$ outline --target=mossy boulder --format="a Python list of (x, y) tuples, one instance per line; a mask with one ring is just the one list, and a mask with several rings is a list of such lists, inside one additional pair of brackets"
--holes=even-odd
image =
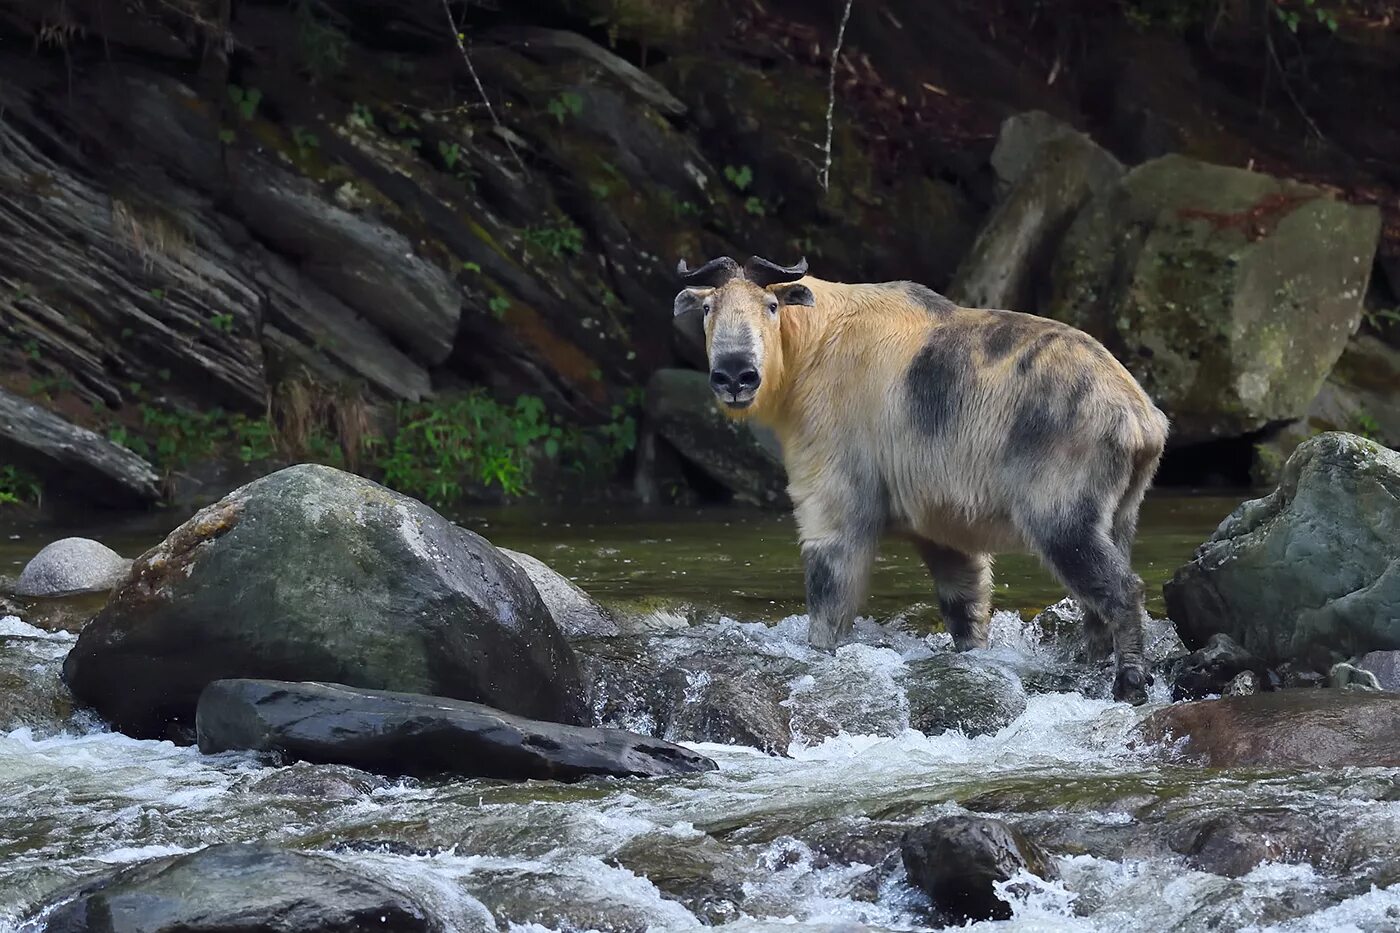
[(1173, 421), (1176, 445), (1239, 435), (1303, 416), (1357, 327), (1378, 238), (1380, 219), (1377, 209), (1338, 202), (1321, 189), (1249, 171), (1208, 164), (1180, 156), (1164, 156), (1132, 169), (1117, 185), (1095, 198), (1070, 226), (1053, 267), (1048, 315), (1086, 329), (1114, 350)]
[(1163, 588), (1168, 612), (1188, 646), (1201, 647), (1213, 634), (1224, 633), (1272, 667), (1285, 662), (1324, 672), (1334, 663), (1369, 651), (1400, 648), (1400, 453), (1354, 435), (1330, 432), (1303, 443), (1286, 463), (1278, 488), (1268, 496), (1245, 502), (1230, 515)]
[(200, 512), (136, 561), (130, 577), (83, 632), (64, 663), (64, 677), (79, 701), (94, 708), (121, 730), (139, 738), (188, 735), (200, 692), (213, 680), (241, 677), (322, 681), (470, 700), (531, 718), (582, 724), (586, 718), (575, 657), (525, 572), (482, 538), (448, 521), (425, 506), (362, 478), (327, 467), (302, 465), (278, 471), (239, 489)]

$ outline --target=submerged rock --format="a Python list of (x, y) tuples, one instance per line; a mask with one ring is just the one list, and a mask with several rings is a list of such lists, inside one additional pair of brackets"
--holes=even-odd
[(373, 929), (401, 933), (444, 933), (444, 925), (420, 902), (331, 858), (279, 849), (267, 844), (219, 844), (189, 854), (145, 862), (84, 883), (58, 899), (44, 921), (35, 920), (27, 929), (49, 933), (252, 933), (256, 931), (296, 931), (300, 933), (364, 933)]
[(728, 417), (719, 411), (705, 374), (687, 370), (658, 370), (647, 386), (648, 416), (650, 427), (718, 485), (729, 490), (741, 501), (768, 506), (781, 506), (787, 503), (785, 471), (780, 458), (761, 442), (749, 426)]
[(1168, 610), (1189, 645), (1202, 645), (1215, 633), (1225, 633), (1270, 665), (1290, 662), (1323, 672), (1334, 663), (1371, 650), (1400, 648), (1400, 458), (1400, 454), (1353, 435), (1328, 432), (1301, 445), (1287, 463), (1277, 489), (1268, 496), (1241, 504), (1163, 588)]
[(1173, 444), (1186, 444), (1240, 435), (1304, 416), (1361, 318), (1361, 303), (1376, 250), (1380, 220), (1377, 209), (1334, 200), (1323, 189), (1171, 154), (1139, 165), (1080, 212), (1065, 237), (1055, 264), (1048, 315), (1085, 329), (1114, 350), (1173, 421)]
[(525, 573), (484, 539), (447, 521), (422, 504), (350, 473), (304, 464), (258, 479), (198, 513), (135, 563), (131, 577), (81, 634), (63, 669), (78, 700), (93, 707), (122, 731), (138, 737), (163, 737), (171, 725), (191, 725), (200, 691), (213, 680), (242, 677), (324, 681), (466, 699), (534, 718), (579, 723), (587, 720), (575, 658)]
[(1339, 836), (1339, 828), (1322, 825), (1307, 815), (1282, 808), (1258, 808), (1213, 815), (1177, 828), (1169, 835), (1168, 842), (1174, 850), (1185, 856), (1193, 868), (1233, 878), (1241, 877), (1265, 861), (1297, 862), (1308, 861), (1325, 862), (1324, 856), (1336, 842), (1328, 836)]
[(21, 727), (28, 727), (37, 735), (50, 735), (62, 730), (73, 711), (72, 697), (60, 678), (62, 660), (72, 644), (72, 636), (65, 633), (50, 633), (29, 625), (12, 616), (0, 617), (0, 735)]
[(999, 666), (981, 662), (966, 654), (944, 654), (910, 662), (903, 680), (909, 695), (909, 726), (928, 735), (936, 735), (955, 730), (971, 737), (998, 732), (1027, 710), (1026, 694), (1018, 679)]
[(552, 618), (559, 629), (568, 639), (617, 635), (621, 630), (616, 620), (582, 589), (540, 560), (528, 554), (499, 547), (499, 552), (509, 558), (524, 570), (547, 607)]
[(97, 541), (79, 537), (69, 537), (52, 542), (39, 551), (23, 568), (15, 588), (16, 595), (30, 597), (54, 597), (108, 591), (124, 580), (133, 562)]
[(388, 781), (377, 775), (354, 768), (338, 765), (296, 763), (259, 779), (248, 786), (250, 792), (281, 796), (300, 797), (324, 801), (359, 799), (374, 791), (388, 786)]
[(1279, 691), (1174, 705), (1153, 712), (1140, 726), (1140, 734), (1149, 742), (1180, 742), (1182, 756), (1210, 767), (1293, 767), (1400, 766), (1400, 697), (1385, 693), (1346, 690), (1308, 689)]
[(343, 764), (389, 775), (437, 776), (445, 774), (488, 778), (576, 780), (597, 774), (624, 777), (655, 776), (714, 770), (716, 765), (705, 757), (668, 742), (618, 730), (579, 727), (524, 719), (478, 704), (438, 697), (351, 688), (335, 684), (281, 682), (264, 680), (220, 680), (205, 687), (198, 704), (197, 727), (200, 750), (206, 753), (234, 750), (272, 751), (297, 760)]
[(1048, 880), (1059, 876), (1054, 864), (1046, 854), (1011, 826), (997, 819), (975, 816), (946, 816), (906, 832), (900, 846), (909, 881), (928, 895), (939, 910), (958, 919), (1008, 919), (1012, 908), (995, 892), (994, 883), (1007, 881), (1018, 872), (1024, 870)]

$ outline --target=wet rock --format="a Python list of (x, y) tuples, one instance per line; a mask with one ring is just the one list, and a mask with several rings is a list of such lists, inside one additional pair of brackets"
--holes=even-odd
[(660, 370), (651, 378), (647, 391), (649, 425), (688, 461), (695, 465), (717, 484), (731, 491), (737, 499), (754, 504), (778, 507), (786, 505), (785, 474), (781, 460), (761, 444), (747, 425), (728, 417), (719, 411), (705, 373), (685, 370)]
[(354, 768), (336, 765), (296, 763), (257, 780), (247, 787), (250, 792), (279, 796), (301, 797), (325, 801), (358, 800), (376, 790), (389, 786), (389, 782), (377, 775)]
[(1048, 315), (1083, 328), (1113, 349), (1172, 420), (1175, 445), (1235, 436), (1304, 416), (1356, 327), (1380, 227), (1377, 210), (1335, 201), (1319, 188), (1172, 155), (1140, 164), (1081, 211), (1063, 240), (1054, 268)]
[(1026, 694), (1017, 678), (999, 666), (964, 654), (940, 654), (933, 657), (909, 662), (903, 681), (909, 697), (909, 726), (928, 735), (937, 735), (947, 731), (956, 731), (971, 736), (995, 733), (1004, 728), (1025, 711), (1027, 704)]
[(1258, 808), (1213, 815), (1204, 820), (1193, 820), (1189, 825), (1175, 829), (1169, 836), (1168, 842), (1174, 850), (1185, 856), (1193, 868), (1233, 878), (1241, 877), (1265, 861), (1299, 862), (1317, 860), (1327, 851), (1329, 828), (1306, 814), (1279, 808)]
[(995, 893), (993, 883), (1006, 881), (1019, 871), (1025, 870), (1048, 880), (1058, 876), (1054, 864), (1046, 854), (1009, 825), (997, 819), (972, 816), (946, 816), (907, 832), (900, 845), (909, 881), (928, 895), (939, 910), (959, 919), (1008, 919), (1011, 915), (1011, 907)]
[(771, 754), (786, 754), (792, 739), (790, 698), (792, 683), (807, 667), (793, 658), (764, 652), (738, 631), (707, 629), (704, 633), (685, 630), (675, 634), (648, 635), (581, 642), (578, 647), (589, 688), (590, 706), (598, 723), (683, 742), (717, 742), (757, 748)]
[(45, 486), (83, 499), (137, 506), (151, 503), (160, 499), (159, 478), (149, 463), (134, 453), (33, 403), (0, 389), (0, 449), (7, 462), (22, 464), (40, 476)]
[(60, 678), (62, 660), (72, 645), (72, 637), (65, 633), (51, 633), (33, 627), (12, 616), (0, 617), (0, 735), (26, 725), (38, 735), (49, 735), (62, 731), (73, 710), (72, 697)]
[(1014, 309), (1031, 312), (1037, 308), (1035, 288), (1047, 279), (1059, 242), (1080, 208), (1095, 194), (1115, 183), (1124, 171), (1120, 162), (1086, 136), (1068, 128), (1032, 142), (1020, 116), (1006, 120), (992, 162), (1000, 177), (1014, 170), (1014, 182), (986, 221), (950, 284), (948, 296), (964, 306)]
[(1212, 695), (1219, 695), (1242, 673), (1252, 673), (1258, 682), (1264, 682), (1267, 676), (1263, 662), (1243, 648), (1227, 635), (1212, 635), (1204, 647), (1171, 664), (1172, 700), (1197, 699)]
[(0, 596), (0, 615), (13, 615), (38, 628), (48, 632), (66, 632), (76, 634), (104, 607), (110, 591), (103, 591), (60, 597), (12, 597)]
[(213, 680), (242, 677), (324, 681), (471, 700), (534, 718), (579, 723), (587, 718), (575, 657), (525, 573), (484, 539), (447, 521), (424, 505), (362, 478), (326, 467), (301, 465), (258, 479), (198, 513), (135, 563), (131, 577), (81, 634), (63, 669), (76, 697), (132, 736), (161, 738), (172, 724), (190, 725), (200, 691)]
[(1272, 666), (1287, 661), (1322, 672), (1338, 661), (1372, 650), (1400, 648), (1400, 512), (1400, 454), (1353, 435), (1329, 432), (1302, 444), (1289, 460), (1277, 489), (1265, 498), (1247, 501), (1226, 518), (1188, 564), (1179, 569), (1163, 589), (1168, 609), (1188, 644), (1201, 645), (1214, 633), (1225, 633)]
[(616, 620), (578, 586), (533, 556), (504, 548), (498, 548), (499, 552), (513, 561), (523, 569), (540, 595), (557, 627), (569, 639), (618, 635), (621, 630)]
[(1260, 766), (1295, 767), (1400, 766), (1400, 697), (1385, 693), (1344, 690), (1283, 690), (1254, 695), (1173, 705), (1153, 712), (1140, 726), (1140, 735), (1150, 743), (1179, 742), (1182, 756), (1212, 768)]
[(440, 933), (445, 927), (417, 900), (328, 857), (282, 850), (266, 844), (220, 844), (189, 854), (142, 863), (82, 884), (58, 899), (43, 928), (48, 933), (226, 933), (230, 931), (293, 930), (303, 933), (358, 933), (369, 930)]
[(479, 704), (414, 694), (356, 689), (334, 684), (280, 682), (265, 680), (219, 680), (206, 687), (200, 697), (196, 722), (200, 749), (207, 754), (234, 749), (278, 753), (301, 761), (344, 764), (383, 774), (422, 776), (450, 775), (513, 779), (577, 780), (591, 776), (658, 776), (715, 770), (715, 763), (678, 745), (626, 732), (541, 722), (507, 714)]
[(744, 886), (751, 876), (749, 869), (731, 849), (707, 834), (682, 834), (655, 832), (633, 837), (611, 856), (619, 865), (645, 878), (667, 896), (678, 900), (692, 912), (709, 923), (716, 924), (738, 918), (745, 897)]
[(1359, 659), (1358, 666), (1374, 675), (1380, 688), (1387, 691), (1400, 692), (1400, 651), (1374, 651), (1366, 654)]
[(132, 562), (99, 542), (79, 537), (68, 537), (49, 543), (24, 566), (14, 590), (19, 596), (38, 597), (51, 597), (108, 591), (125, 579)]

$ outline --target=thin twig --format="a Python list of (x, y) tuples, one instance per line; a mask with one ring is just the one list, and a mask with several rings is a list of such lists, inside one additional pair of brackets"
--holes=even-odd
[(467, 51), (464, 40), (464, 35), (460, 30), (450, 10), (449, 0), (442, 0), (445, 15), (458, 49), (479, 94), (497, 130), (500, 137), (523, 174), (529, 174), (521, 158), (510, 140), (506, 130), (492, 105)]
[(828, 85), (828, 104), (826, 118), (826, 134), (824, 148), (824, 161), (819, 177), (823, 191), (828, 190), (830, 171), (832, 160), (832, 145), (833, 137), (836, 70), (847, 24), (854, 0), (846, 0), (831, 58)]
[(1295, 94), (1289, 82), (1288, 77), (1278, 56), (1272, 39), (1270, 22), (1265, 21), (1264, 26), (1266, 47), (1275, 67), (1278, 71), (1280, 82), (1288, 97), (1317, 139), (1325, 142), (1326, 138), (1304, 108), (1301, 102)]

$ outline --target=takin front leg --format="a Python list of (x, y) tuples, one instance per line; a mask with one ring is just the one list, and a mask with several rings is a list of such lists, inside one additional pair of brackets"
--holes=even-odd
[(953, 639), (956, 650), (963, 651), (987, 646), (990, 625), (992, 580), (990, 558), (984, 554), (969, 554), (922, 539), (915, 539), (915, 549), (926, 565), (936, 584), (939, 606), (946, 626)]
[(808, 640), (812, 647), (831, 652), (850, 632), (855, 617), (865, 597), (877, 547), (878, 537), (843, 531), (829, 537), (804, 541), (802, 548), (806, 574), (806, 589), (810, 622)]

